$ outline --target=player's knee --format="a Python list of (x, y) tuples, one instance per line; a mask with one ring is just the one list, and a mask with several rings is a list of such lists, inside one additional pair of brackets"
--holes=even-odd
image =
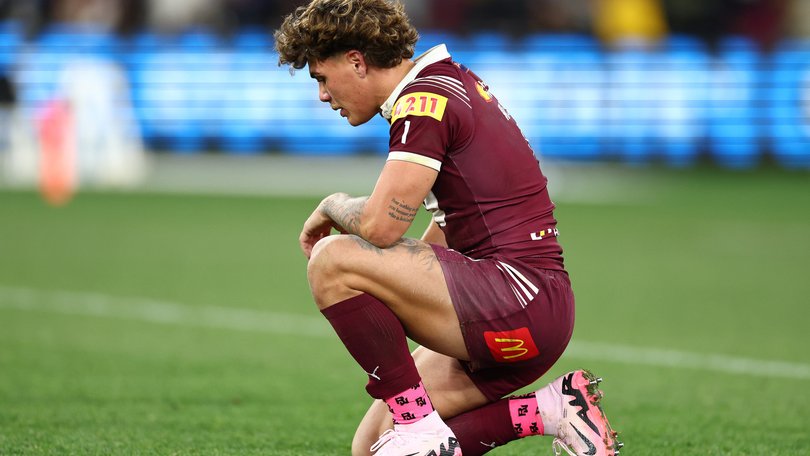
[(336, 259), (340, 257), (337, 251), (336, 244), (337, 236), (329, 236), (318, 241), (313, 248), (307, 266), (307, 272), (310, 284), (314, 282), (319, 282), (323, 277), (334, 273), (336, 263)]
[(308, 264), (308, 275), (311, 277), (331, 273), (340, 267), (340, 261), (343, 256), (342, 252), (345, 248), (344, 236), (338, 235), (334, 235), (323, 238), (314, 245)]
[(332, 270), (341, 268), (346, 269), (351, 267), (352, 262), (346, 260), (352, 258), (353, 254), (366, 250), (375, 248), (370, 243), (355, 235), (332, 235), (319, 240), (313, 247), (310, 257), (309, 268), (317, 271), (328, 270)]
[(352, 241), (345, 235), (334, 235), (322, 239), (315, 244), (307, 266), (308, 280), (312, 291), (316, 298), (324, 295), (334, 289), (343, 285), (343, 281), (349, 271), (350, 265), (346, 260), (350, 255)]

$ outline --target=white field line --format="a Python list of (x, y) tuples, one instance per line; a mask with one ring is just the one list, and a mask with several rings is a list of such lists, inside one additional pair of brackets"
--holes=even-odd
[[(49, 291), (0, 285), (0, 309), (47, 312), (71, 315), (100, 317), (163, 324), (307, 336), (336, 338), (327, 322), (319, 317), (279, 312), (212, 306), (195, 306), (165, 301), (132, 297), (119, 297), (95, 293), (61, 291)], [(738, 357), (721, 354), (710, 354), (594, 342), (574, 341), (568, 347), (565, 356), (577, 359), (612, 362), (625, 364), (699, 370), (749, 376), (808, 380), (810, 376), (810, 364)]]
[(166, 301), (132, 297), (120, 297), (94, 293), (61, 291), (49, 291), (0, 285), (0, 308), (48, 312), (82, 316), (92, 316), (154, 323), (246, 331), (267, 332), (277, 334), (300, 335), (317, 337), (333, 335), (327, 322), (319, 318), (287, 313), (213, 306), (194, 306)]

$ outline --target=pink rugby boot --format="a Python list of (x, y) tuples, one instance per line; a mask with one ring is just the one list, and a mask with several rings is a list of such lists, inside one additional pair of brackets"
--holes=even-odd
[(542, 416), (548, 431), (552, 431), (556, 436), (553, 443), (555, 454), (559, 456), (564, 452), (573, 456), (617, 456), (624, 444), (617, 439), (617, 433), (612, 430), (600, 405), (603, 394), (597, 387), (602, 380), (586, 370), (577, 370), (561, 376), (537, 392), (537, 401), (560, 401), (559, 416)]
[(395, 429), (385, 431), (370, 449), (377, 456), (461, 456), (462, 454), (458, 441), (452, 431), (439, 417), (438, 412), (434, 411), (429, 415), (415, 423), (406, 425), (395, 425)]

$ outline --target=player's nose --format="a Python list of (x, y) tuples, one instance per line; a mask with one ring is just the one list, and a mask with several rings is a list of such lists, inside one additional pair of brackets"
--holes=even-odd
[(328, 92), (323, 85), (319, 85), (319, 97), (320, 101), (324, 102), (328, 102), (332, 99)]

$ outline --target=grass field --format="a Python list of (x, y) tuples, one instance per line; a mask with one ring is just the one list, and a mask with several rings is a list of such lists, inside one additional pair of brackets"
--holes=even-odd
[[(310, 298), (305, 278), (305, 259), (297, 249), (298, 228), (316, 202), (312, 198), (230, 197), (108, 193), (84, 193), (66, 208), (47, 208), (33, 193), (0, 191), (0, 454), (268, 454), (273, 455), (348, 454), (354, 427), (366, 408), (365, 377), (321, 319)], [(588, 367), (604, 378), (605, 407), (627, 445), (622, 455), (808, 455), (810, 446), (810, 175), (769, 170), (739, 173), (710, 170), (669, 171), (626, 170), (627, 201), (593, 203), (558, 201), (561, 237), (578, 300), (577, 325), (571, 349), (541, 382), (576, 367)], [(551, 454), (549, 438), (531, 438), (494, 451), (494, 455)]]

